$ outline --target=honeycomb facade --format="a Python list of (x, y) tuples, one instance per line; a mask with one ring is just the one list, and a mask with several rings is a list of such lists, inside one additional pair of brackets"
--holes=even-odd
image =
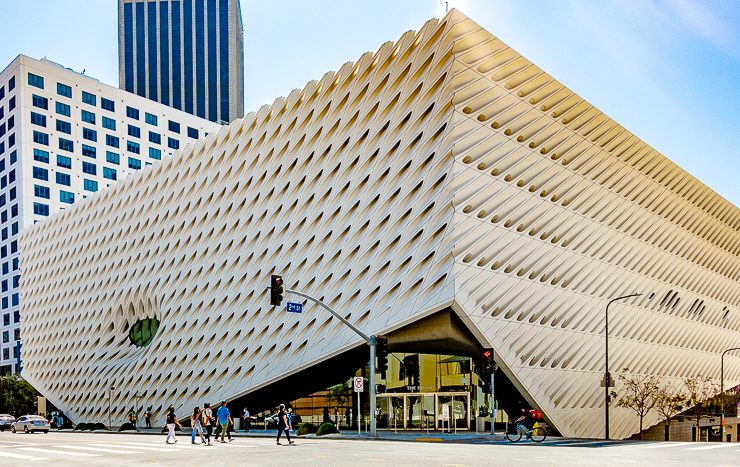
[[(288, 286), (319, 297), (368, 333), (384, 334), (451, 307), (484, 347), (492, 347), (503, 370), (531, 404), (541, 409), (553, 426), (565, 436), (603, 436), (603, 316), (608, 299), (635, 292), (643, 295), (612, 308), (610, 319), (610, 367), (634, 373), (659, 375), (669, 381), (701, 374), (719, 377), (719, 353), (738, 342), (738, 261), (740, 217), (739, 210), (458, 11), (453, 11), (314, 81), (155, 165), (25, 231), (21, 240), (24, 376), (59, 407), (85, 422), (107, 419), (107, 386), (118, 388), (114, 416), (121, 418), (140, 390), (146, 405), (183, 407), (242, 396), (364, 343), (351, 330), (319, 313), (287, 314), (269, 306), (269, 275), (282, 272)], [(630, 436), (638, 421), (626, 408), (612, 410), (612, 436)], [(130, 344), (130, 327), (145, 321), (159, 325), (148, 346)], [(725, 377), (728, 387), (740, 381), (740, 359), (726, 358)]]

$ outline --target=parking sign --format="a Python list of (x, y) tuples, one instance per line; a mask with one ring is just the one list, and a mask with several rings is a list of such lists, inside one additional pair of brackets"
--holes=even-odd
[(363, 392), (364, 390), (364, 378), (362, 377), (354, 377), (354, 385), (353, 383), (354, 388), (354, 392)]

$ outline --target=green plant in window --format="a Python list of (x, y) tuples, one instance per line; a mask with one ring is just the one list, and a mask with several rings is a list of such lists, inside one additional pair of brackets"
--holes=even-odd
[(159, 321), (155, 318), (147, 318), (136, 322), (131, 328), (129, 332), (129, 338), (131, 343), (139, 347), (144, 347), (150, 344), (158, 329), (159, 325)]

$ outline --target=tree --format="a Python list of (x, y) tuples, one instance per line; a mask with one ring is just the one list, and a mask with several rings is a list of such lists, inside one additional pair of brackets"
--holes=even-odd
[(643, 420), (655, 406), (657, 401), (659, 391), (658, 380), (656, 376), (642, 375), (635, 375), (627, 376), (623, 374), (618, 377), (622, 384), (622, 390), (627, 394), (618, 400), (617, 406), (627, 408), (635, 411), (639, 418), (639, 439), (642, 439)]
[(33, 413), (34, 401), (38, 393), (27, 381), (16, 375), (0, 377), (0, 413), (9, 413), (16, 417), (24, 414)]
[(702, 416), (706, 414), (708, 407), (708, 402), (719, 393), (718, 383), (710, 377), (699, 375), (695, 376), (697, 377), (684, 379), (684, 385), (686, 389), (686, 402), (688, 406), (692, 407), (696, 422), (696, 432), (697, 434), (696, 441), (700, 441), (700, 421)]
[(351, 393), (347, 391), (351, 388), (350, 387), (349, 383), (345, 383), (347, 382), (330, 387), (326, 396), (327, 402), (334, 403), (338, 406), (343, 406), (349, 402), (349, 398), (351, 397)]
[(659, 388), (656, 398), (655, 408), (663, 417), (667, 424), (667, 441), (670, 441), (670, 421), (673, 416), (684, 410), (686, 401), (686, 397), (681, 388), (678, 388), (673, 385), (667, 385)]

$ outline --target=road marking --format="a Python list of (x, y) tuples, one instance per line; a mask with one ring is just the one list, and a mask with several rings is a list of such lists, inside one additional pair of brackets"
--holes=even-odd
[(379, 459), (374, 459), (370, 458), (372, 459), (366, 459), (369, 461), (388, 462), (391, 460)]
[[(165, 451), (170, 452), (177, 451), (178, 448), (162, 448), (146, 447), (135, 445), (136, 446), (131, 448), (135, 449), (160, 451)], [(96, 442), (95, 446), (98, 446), (114, 448), (126, 448), (130, 446), (115, 444), (117, 445), (107, 444), (97, 444)]]
[(416, 441), (425, 442), (442, 442), (443, 440), (444, 439), (436, 438), (416, 438)]
[(733, 447), (731, 443), (722, 443), (720, 444), (716, 444), (705, 446), (695, 447), (691, 448), (687, 448), (687, 450), (705, 450), (722, 448)]
[(15, 453), (4, 452), (0, 452), (0, 456), (20, 459), (27, 460), (45, 460), (46, 458), (32, 456)]
[(17, 448), (20, 450), (36, 452), (47, 454), (60, 454), (81, 457), (99, 457), (99, 454), (95, 454), (74, 452), (64, 451), (49, 449), (36, 448), (28, 447)]
[(665, 443), (649, 444), (638, 447), (648, 449), (655, 448), (659, 448), (672, 447), (684, 445), (695, 444), (692, 442), (667, 442)]
[(96, 451), (113, 453), (126, 454), (141, 454), (141, 452), (134, 451), (130, 451), (114, 449), (110, 449), (94, 447), (80, 446), (62, 445), (58, 445), (57, 448), (63, 448), (85, 450)]
[(453, 464), (445, 463), (447, 464), (443, 464), (441, 465), (447, 466), (451, 466), (464, 467), (464, 464)]

